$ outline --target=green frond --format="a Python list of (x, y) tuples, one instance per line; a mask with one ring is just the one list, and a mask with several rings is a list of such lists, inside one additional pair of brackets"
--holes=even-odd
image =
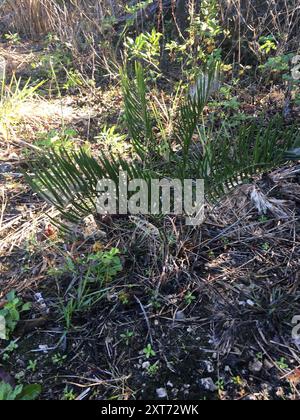
[(286, 152), (296, 140), (298, 135), (298, 131), (297, 126), (285, 127), (284, 122), (281, 116), (277, 116), (266, 125), (261, 121), (253, 122), (240, 128), (236, 136), (232, 137), (227, 135), (222, 131), (213, 138), (204, 143), (202, 147), (202, 152), (197, 156), (193, 156), (189, 165), (193, 177), (204, 179), (207, 200), (217, 201), (238, 185), (249, 181), (253, 176), (267, 172), (273, 169), (286, 161)]
[(147, 87), (145, 81), (144, 69), (140, 63), (135, 63), (135, 78), (133, 81), (124, 69), (121, 74), (121, 78), (124, 102), (125, 118), (129, 132), (130, 137), (132, 140), (136, 151), (143, 161), (151, 146), (154, 146), (153, 127), (146, 96), (147, 94)]
[(99, 181), (108, 178), (114, 181), (117, 186), (119, 183), (119, 175), (120, 171), (126, 171), (130, 178), (147, 179), (148, 175), (147, 171), (142, 170), (140, 166), (134, 164), (130, 164), (121, 158), (117, 159), (113, 157), (108, 158), (102, 153), (97, 160), (89, 154), (85, 147), (72, 152), (63, 149), (58, 152), (52, 151), (44, 155), (37, 155), (35, 160), (31, 162), (29, 169), (25, 175), (27, 181), (34, 191), (38, 193), (45, 200), (59, 210), (63, 217), (72, 222), (76, 223), (86, 216), (92, 213), (96, 213), (97, 187)]
[(183, 104), (180, 108), (177, 123), (175, 129), (175, 135), (182, 148), (182, 159), (179, 163), (181, 170), (181, 177), (182, 179), (186, 177), (185, 173), (188, 168), (187, 165), (193, 138), (197, 127), (202, 122), (203, 112), (211, 94), (214, 90), (214, 86), (219, 76), (219, 64), (217, 61), (213, 61), (199, 76), (195, 85), (190, 92)]

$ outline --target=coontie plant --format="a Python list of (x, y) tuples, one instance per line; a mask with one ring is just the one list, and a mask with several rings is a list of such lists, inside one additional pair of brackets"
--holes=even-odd
[(205, 122), (204, 111), (211, 94), (216, 87), (219, 70), (218, 63), (212, 62), (199, 76), (193, 92), (185, 96), (180, 106), (166, 145), (168, 159), (162, 157), (159, 141), (156, 134), (162, 128), (156, 117), (159, 113), (152, 101), (145, 80), (144, 68), (139, 64), (135, 65), (134, 78), (124, 70), (121, 75), (124, 104), (124, 115), (129, 134), (135, 153), (135, 158), (130, 161), (121, 156), (99, 152), (98, 156), (94, 156), (85, 148), (75, 151), (61, 149), (50, 151), (43, 155), (38, 155), (30, 163), (30, 168), (26, 174), (27, 181), (36, 192), (59, 210), (63, 218), (76, 223), (87, 215), (96, 212), (97, 184), (99, 180), (109, 178), (118, 185), (120, 170), (126, 171), (130, 179), (142, 179), (148, 182), (154, 178), (204, 179), (207, 201), (217, 201), (237, 185), (256, 174), (270, 170), (294, 155), (290, 150), (298, 140), (298, 131), (296, 127), (286, 128), (283, 120), (279, 115), (268, 123), (257, 121), (243, 125), (233, 136), (226, 131), (221, 129), (214, 131), (208, 129)]

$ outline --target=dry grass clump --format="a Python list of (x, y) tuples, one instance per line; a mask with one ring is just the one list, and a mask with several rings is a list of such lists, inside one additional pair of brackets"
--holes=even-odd
[(0, 10), (3, 22), (2, 25), (9, 29), (32, 38), (36, 38), (50, 32), (54, 32), (59, 36), (64, 35), (69, 31), (71, 32), (80, 25), (86, 26), (91, 25), (89, 28), (101, 30), (101, 22), (107, 16), (116, 16), (120, 11), (120, 5), (124, 5), (122, 1), (90, 0), (85, 1), (79, 0), (62, 1), (54, 0), (5, 0), (2, 4)]
[(4, 18), (4, 24), (11, 30), (34, 38), (52, 30), (54, 21), (59, 17), (58, 5), (50, 0), (7, 0), (2, 3), (1, 12)]

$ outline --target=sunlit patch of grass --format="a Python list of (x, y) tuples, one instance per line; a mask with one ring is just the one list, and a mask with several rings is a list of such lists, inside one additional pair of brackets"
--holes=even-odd
[(5, 78), (2, 80), (0, 94), (0, 136), (7, 139), (11, 133), (14, 126), (15, 126), (22, 120), (23, 116), (22, 106), (24, 103), (26, 101), (34, 95), (44, 82), (43, 81), (33, 86), (30, 83), (30, 79), (23, 84), (21, 79), (17, 79), (14, 75), (8, 85)]

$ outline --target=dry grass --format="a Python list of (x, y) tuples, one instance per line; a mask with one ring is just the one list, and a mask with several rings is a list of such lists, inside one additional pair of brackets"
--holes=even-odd
[(79, 26), (86, 26), (87, 30), (89, 25), (101, 31), (101, 21), (107, 16), (116, 16), (120, 11), (120, 5), (125, 2), (120, 1), (92, 0), (85, 1), (79, 0), (75, 0), (59, 2), (54, 0), (5, 0), (1, 7), (4, 23), (15, 32), (35, 38), (50, 32), (54, 32), (61, 35), (73, 30)]
[(7, 0), (2, 5), (2, 13), (4, 16), (4, 20), (10, 28), (14, 31), (34, 38), (35, 37), (48, 32), (52, 30), (52, 23), (58, 16), (58, 9), (51, 1), (27, 0)]
[(282, 0), (278, 1), (270, 0), (257, 0), (253, 1), (243, 0), (222, 0), (220, 3), (223, 24), (230, 29), (236, 42), (234, 46), (240, 55), (243, 44), (246, 43), (250, 48), (255, 56), (261, 57), (259, 41), (260, 36), (273, 34), (278, 44), (278, 54), (299, 49), (299, 36), (298, 29), (300, 25), (300, 8), (298, 0)]
[[(55, 0), (5, 0), (0, 7), (0, 16), (3, 33), (8, 32), (17, 33), (32, 40), (38, 40), (51, 33), (62, 43), (70, 48), (74, 62), (82, 71), (87, 68), (90, 72), (94, 72), (95, 66), (95, 62), (101, 62), (100, 57), (105, 55), (103, 51), (99, 52), (101, 40), (110, 39), (114, 34), (112, 27), (107, 31), (106, 17), (110, 19), (118, 16), (124, 12), (124, 0), (113, 1), (111, 0), (75, 0), (59, 2)], [(102, 45), (102, 49), (106, 47)]]

